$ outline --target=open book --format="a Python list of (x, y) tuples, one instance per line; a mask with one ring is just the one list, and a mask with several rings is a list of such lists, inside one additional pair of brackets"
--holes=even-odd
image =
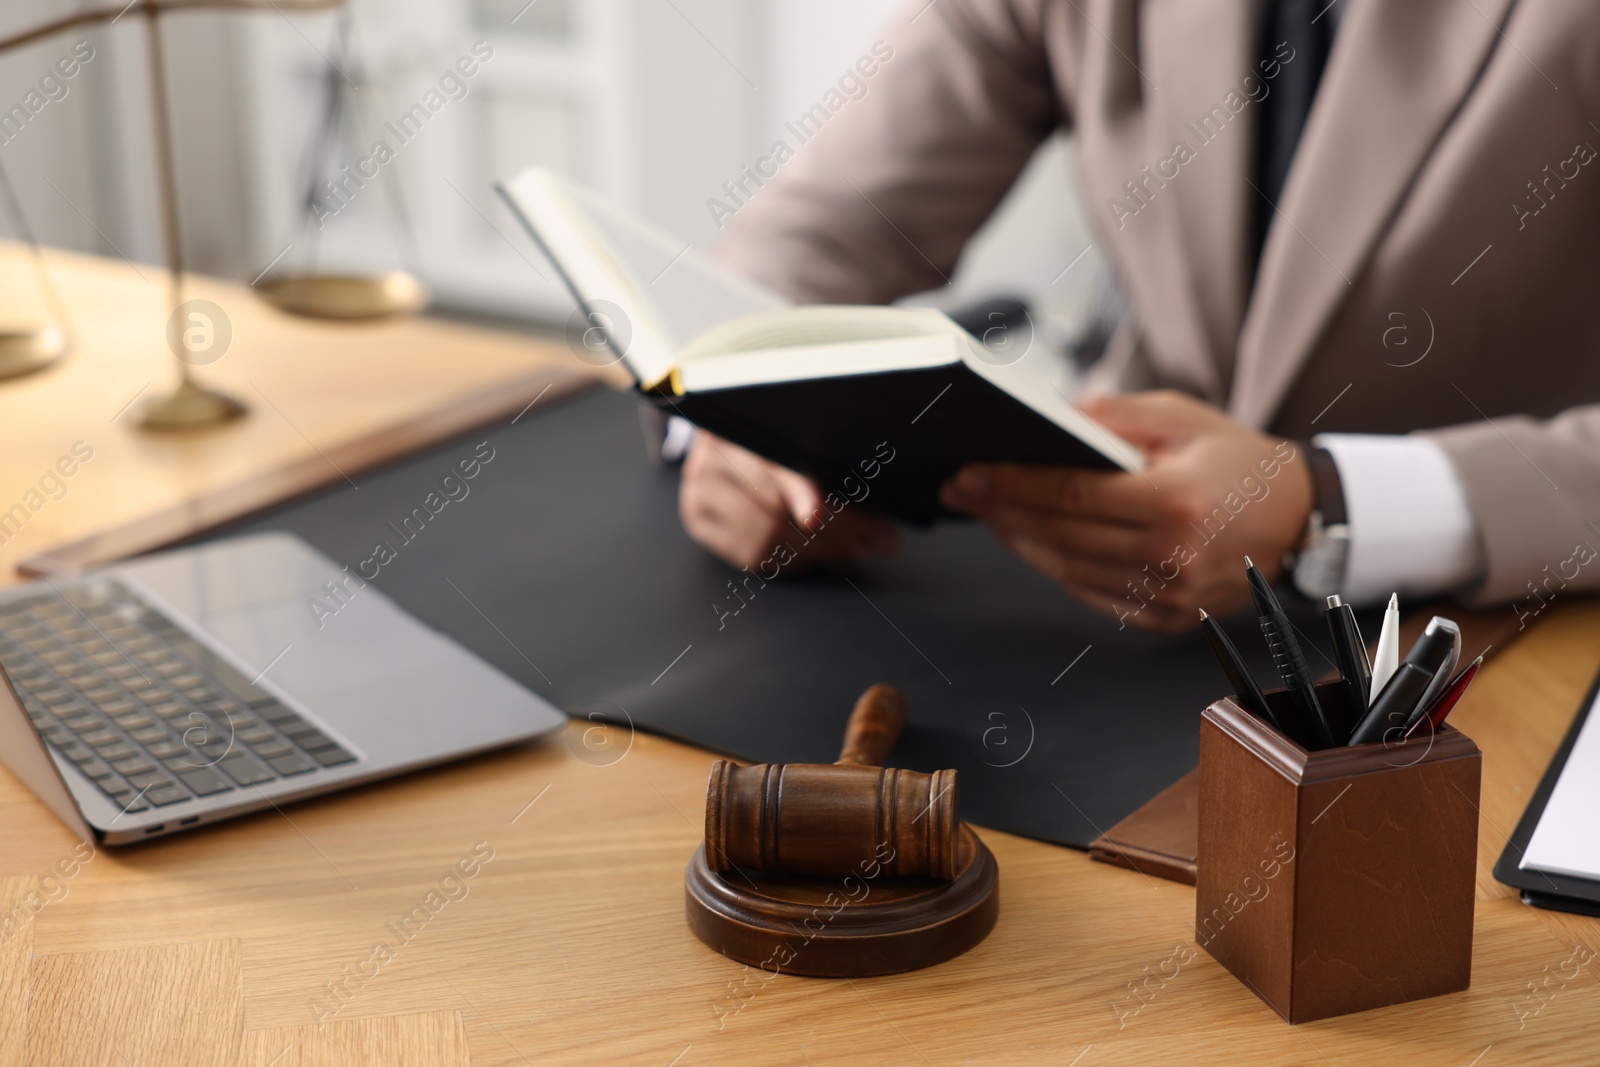
[(788, 306), (782, 298), (724, 271), (686, 244), (618, 213), (601, 199), (542, 168), (529, 168), (498, 190), (560, 273), (579, 304), (586, 350), (601, 342), (626, 367), (650, 402), (789, 468), (811, 475), (827, 489), (908, 522), (925, 524), (947, 514), (938, 501), (938, 487), (965, 463), (986, 461), (1139, 471), (1144, 461), (1138, 450), (1083, 414), (1053, 382), (1041, 353), (1007, 362), (938, 310), (863, 306)]

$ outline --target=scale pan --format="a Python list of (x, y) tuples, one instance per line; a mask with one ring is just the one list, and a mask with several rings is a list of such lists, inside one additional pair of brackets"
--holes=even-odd
[(70, 347), (70, 340), (65, 331), (53, 324), (0, 324), (0, 379), (22, 376), (47, 367), (63, 356)]
[(382, 275), (366, 276), (331, 274), (287, 274), (261, 281), (256, 288), (263, 299), (286, 313), (314, 319), (348, 321), (374, 320), (417, 313), (426, 306), (429, 296), (426, 287), (410, 272), (397, 270)]

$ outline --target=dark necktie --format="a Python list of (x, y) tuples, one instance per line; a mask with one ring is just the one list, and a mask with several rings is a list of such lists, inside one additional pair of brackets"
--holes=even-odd
[(1258, 262), (1283, 189), (1331, 47), (1336, 14), (1327, 0), (1267, 0), (1260, 39), (1259, 55), (1264, 64), (1279, 63), (1279, 75), (1269, 83), (1271, 92), (1262, 100), (1258, 127), (1254, 182), (1258, 192), (1254, 234), (1256, 258)]

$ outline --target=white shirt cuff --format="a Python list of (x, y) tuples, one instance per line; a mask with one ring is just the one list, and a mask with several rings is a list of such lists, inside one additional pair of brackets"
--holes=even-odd
[(1423, 597), (1455, 591), (1471, 583), (1482, 573), (1483, 555), (1476, 525), (1460, 480), (1443, 448), (1429, 437), (1411, 435), (1321, 434), (1312, 443), (1329, 450), (1339, 471), (1352, 539), (1341, 595), (1352, 604), (1378, 603), (1395, 593), (1410, 597)]
[(676, 462), (685, 458), (693, 443), (694, 427), (688, 420), (673, 414), (668, 420), (664, 439), (661, 445), (661, 458), (668, 462)]

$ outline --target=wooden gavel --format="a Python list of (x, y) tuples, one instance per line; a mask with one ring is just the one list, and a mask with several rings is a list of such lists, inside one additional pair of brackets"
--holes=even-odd
[(737, 868), (789, 875), (839, 876), (856, 875), (920, 876), (949, 881), (955, 877), (959, 828), (957, 771), (950, 769), (928, 773), (880, 767), (899, 737), (907, 719), (906, 699), (897, 688), (879, 683), (861, 695), (850, 716), (840, 757), (835, 764), (788, 764), (740, 766), (721, 759), (714, 762), (709, 779), (705, 821), (706, 854), (712, 868), (722, 873)]

